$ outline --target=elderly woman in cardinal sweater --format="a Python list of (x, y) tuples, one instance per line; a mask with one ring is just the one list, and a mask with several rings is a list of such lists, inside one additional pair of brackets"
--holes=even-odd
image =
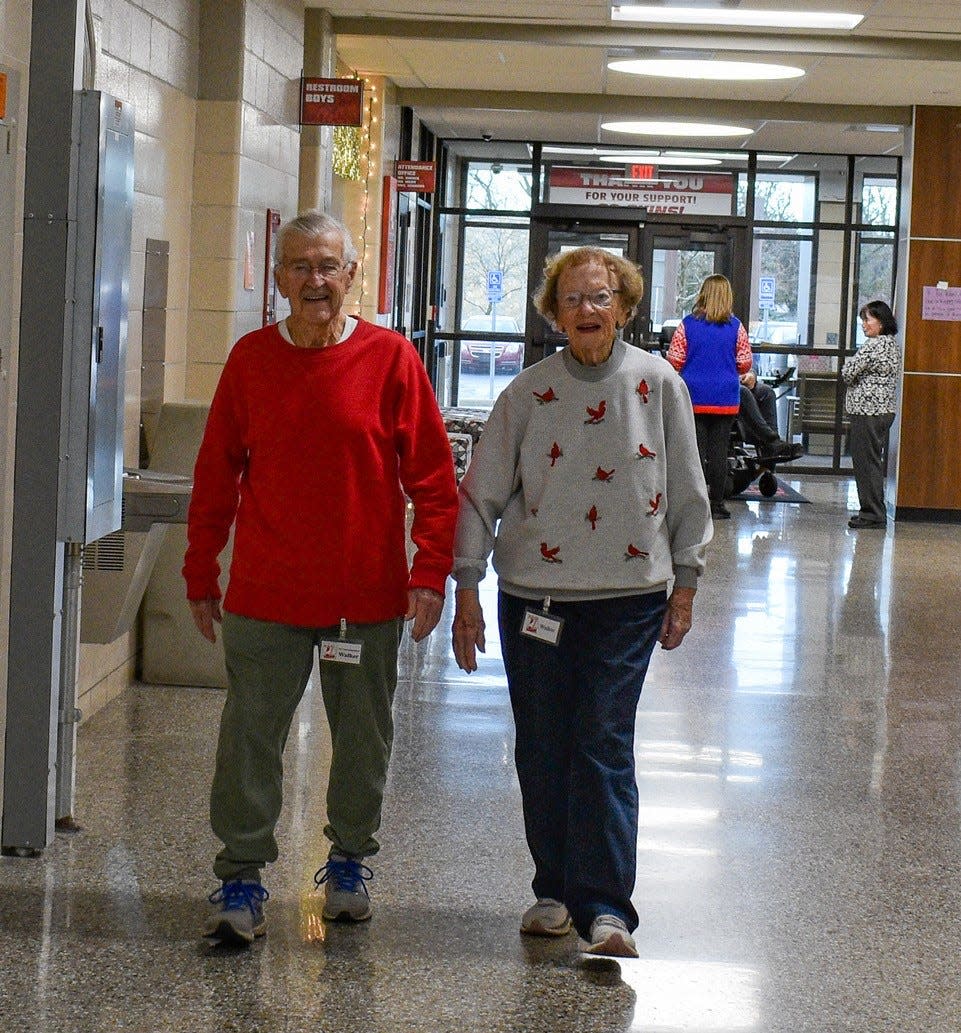
[(569, 345), (519, 374), (496, 402), (462, 485), (455, 549), (456, 611), (452, 633), (455, 657), (462, 670), (477, 670), (477, 650), (485, 650), (485, 631), (478, 590), (490, 552), (499, 578), (499, 631), (516, 729), (515, 759), (521, 790), (527, 839), (534, 863), (534, 904), (522, 915), (521, 932), (530, 935), (560, 936), (575, 928), (589, 954), (638, 956), (631, 933), (639, 922), (631, 898), (635, 877), (638, 807), (633, 748), (635, 713), (651, 654), (658, 640), (666, 650), (678, 646), (691, 626), (693, 598), (712, 530), (688, 390), (665, 360), (627, 345), (619, 334), (639, 302), (644, 284), (636, 266), (599, 248), (586, 247), (551, 258), (537, 300), (539, 311), (567, 335)]

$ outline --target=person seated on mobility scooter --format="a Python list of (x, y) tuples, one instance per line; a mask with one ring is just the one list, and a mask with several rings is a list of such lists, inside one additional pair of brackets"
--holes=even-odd
[[(741, 375), (740, 406), (735, 432), (732, 436), (732, 454), (729, 458), (731, 476), (729, 480), (730, 494), (738, 494), (759, 475), (759, 491), (768, 498), (776, 492), (778, 486), (773, 470), (778, 462), (791, 462), (803, 454), (802, 446), (784, 441), (779, 435), (776, 408), (776, 394), (772, 387), (758, 380), (753, 369)], [(752, 457), (742, 445), (754, 445), (756, 455)]]

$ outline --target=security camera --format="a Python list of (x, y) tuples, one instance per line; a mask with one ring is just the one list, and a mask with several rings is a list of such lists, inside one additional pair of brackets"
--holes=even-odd
[(502, 171), (503, 167), (500, 163), (495, 163), (491, 165), (491, 172), (494, 174), (498, 174)]
[(489, 132), (483, 132), (481, 135), (483, 141), (490, 142), (493, 138), (493, 134)]

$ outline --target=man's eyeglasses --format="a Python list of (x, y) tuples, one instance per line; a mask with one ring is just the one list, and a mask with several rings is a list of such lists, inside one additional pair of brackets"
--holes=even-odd
[(613, 305), (615, 295), (621, 291), (615, 290), (603, 290), (593, 293), (572, 292), (562, 296), (558, 299), (560, 308), (571, 311), (579, 309), (585, 300), (595, 309), (607, 309)]
[(284, 263), (286, 268), (297, 278), (308, 278), (315, 272), (325, 279), (334, 279), (351, 263), (346, 262), (326, 261), (316, 265), (303, 261)]

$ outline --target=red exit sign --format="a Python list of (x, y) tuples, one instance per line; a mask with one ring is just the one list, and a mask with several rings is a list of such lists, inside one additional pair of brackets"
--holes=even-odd
[(633, 164), (628, 167), (629, 177), (635, 180), (653, 180), (655, 177), (656, 169), (653, 164)]

